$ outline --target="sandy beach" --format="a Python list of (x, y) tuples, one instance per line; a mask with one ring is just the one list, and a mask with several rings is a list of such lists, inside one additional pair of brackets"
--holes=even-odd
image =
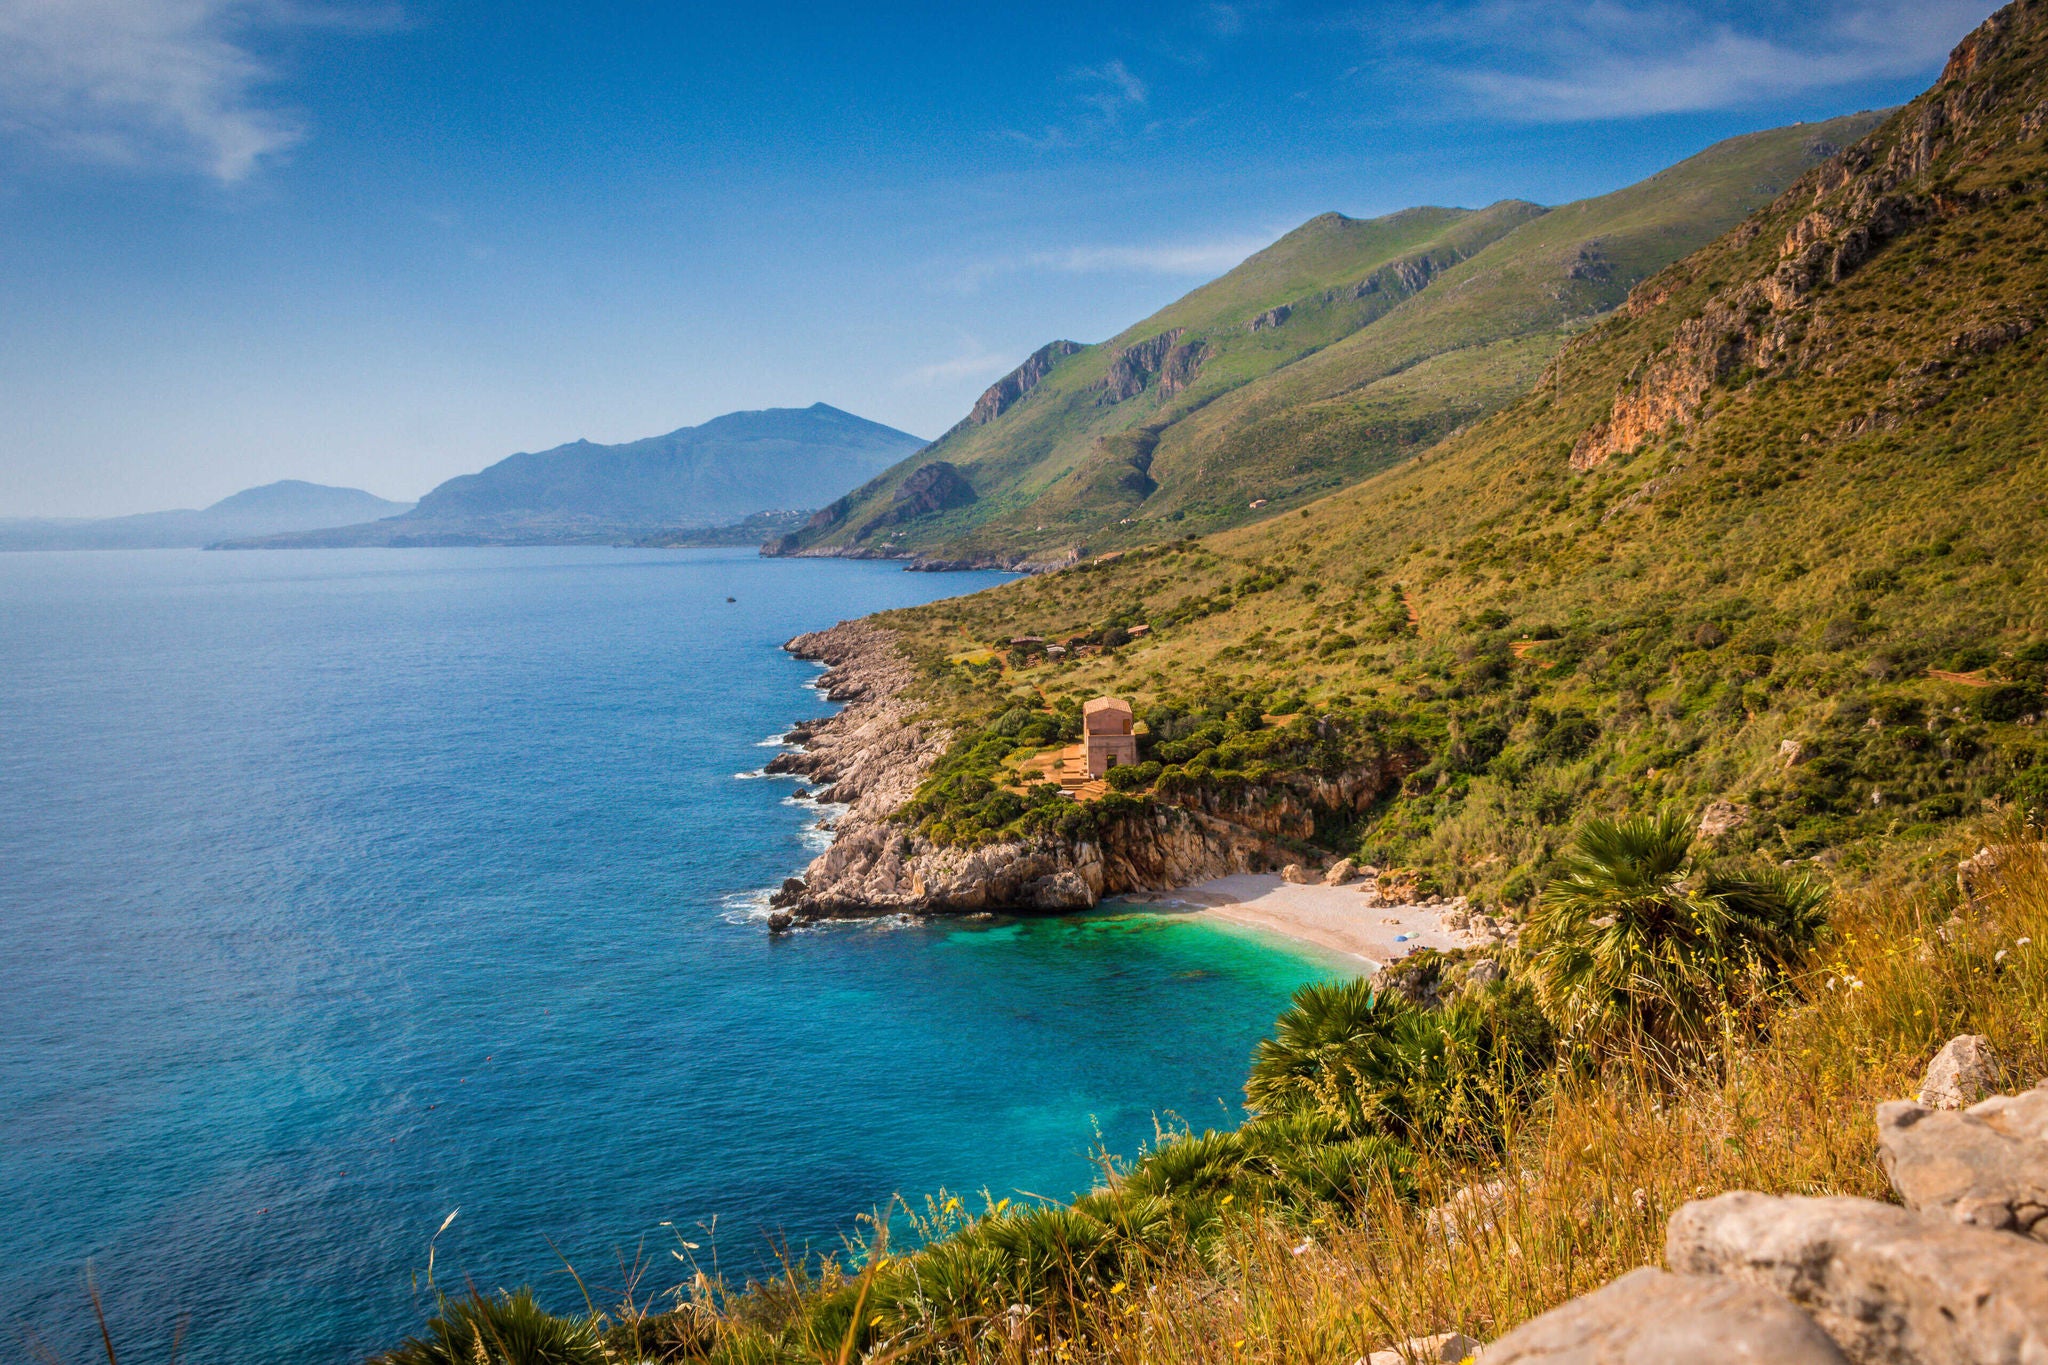
[(1388, 906), (1369, 905), (1361, 881), (1342, 886), (1291, 884), (1272, 874), (1240, 874), (1220, 878), (1151, 898), (1145, 903), (1162, 910), (1180, 910), (1281, 935), (1361, 960), (1370, 971), (1424, 947), (1448, 949), (1466, 945), (1469, 939), (1444, 927), (1443, 919), (1449, 907), (1408, 904)]

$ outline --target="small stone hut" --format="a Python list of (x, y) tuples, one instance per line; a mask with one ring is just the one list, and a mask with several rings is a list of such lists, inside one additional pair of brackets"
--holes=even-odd
[(1130, 703), (1118, 698), (1099, 697), (1084, 704), (1083, 711), (1083, 735), (1087, 773), (1092, 778), (1101, 778), (1112, 766), (1137, 764), (1138, 750)]

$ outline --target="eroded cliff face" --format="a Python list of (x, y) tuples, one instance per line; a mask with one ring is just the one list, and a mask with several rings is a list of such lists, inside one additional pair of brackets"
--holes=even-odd
[[(1712, 389), (1743, 370), (1774, 374), (1825, 363), (1826, 333), (1810, 326), (1811, 300), (1825, 286), (1840, 283), (1870, 259), (1885, 243), (1978, 202), (1928, 175), (1938, 160), (1961, 140), (1970, 139), (1980, 155), (2010, 140), (2037, 138), (2048, 124), (2048, 102), (2038, 81), (2004, 74), (2002, 58), (2039, 41), (2048, 23), (2048, 5), (2022, 2), (2001, 11), (1955, 49), (1936, 88), (1865, 139), (1808, 173), (1763, 214), (1737, 231), (1737, 244), (1752, 241), (1772, 222), (1800, 213), (1782, 238), (1769, 272), (1721, 290), (1696, 316), (1680, 322), (1669, 344), (1629, 375), (1608, 416), (1581, 434), (1568, 457), (1571, 469), (1582, 473), (1640, 448), (1672, 426), (1696, 421)], [(1625, 310), (1630, 317), (1642, 316), (1666, 301), (1684, 264), (1637, 287)], [(2034, 318), (1995, 320), (1987, 324), (1998, 336), (2032, 329)]]
[(809, 776), (819, 800), (848, 807), (833, 826), (834, 843), (775, 896), (775, 908), (795, 919), (1007, 911), (1047, 912), (1086, 909), (1110, 894), (1166, 890), (1234, 873), (1274, 870), (1302, 858), (1280, 841), (1311, 836), (1317, 809), (1361, 809), (1400, 777), (1390, 769), (1370, 768), (1328, 779), (1311, 779), (1198, 795), (1105, 821), (1090, 839), (1035, 838), (970, 848), (940, 847), (891, 820), (953, 737), (947, 728), (921, 718), (901, 694), (916, 672), (890, 632), (864, 622), (851, 622), (790, 641), (790, 653), (831, 665), (818, 684), (828, 699), (848, 703), (839, 715), (793, 727), (787, 739), (801, 748), (773, 759), (768, 770)]

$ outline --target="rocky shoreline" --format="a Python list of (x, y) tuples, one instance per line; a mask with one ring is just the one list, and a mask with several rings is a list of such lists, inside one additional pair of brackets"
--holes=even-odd
[(1052, 913), (1090, 908), (1107, 895), (1167, 890), (1232, 874), (1278, 869), (1298, 858), (1276, 836), (1286, 832), (1233, 820), (1230, 812), (1162, 805), (1107, 823), (1097, 838), (1014, 840), (972, 848), (939, 846), (891, 820), (953, 738), (950, 728), (925, 716), (903, 694), (917, 672), (892, 632), (859, 620), (793, 638), (784, 647), (796, 657), (829, 665), (816, 687), (845, 708), (834, 716), (796, 723), (784, 738), (793, 747), (767, 764), (767, 771), (809, 778), (815, 799), (847, 808), (832, 824), (833, 844), (773, 895), (771, 929), (822, 919), (991, 912)]

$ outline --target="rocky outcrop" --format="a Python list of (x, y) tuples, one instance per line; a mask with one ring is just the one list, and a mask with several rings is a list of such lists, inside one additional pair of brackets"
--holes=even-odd
[(1696, 829), (1696, 838), (1703, 840), (1715, 840), (1749, 823), (1747, 813), (1741, 807), (1724, 800), (1717, 800), (1709, 803), (1702, 813)]
[(1158, 806), (1104, 824), (1095, 838), (1012, 840), (969, 848), (935, 845), (916, 833), (890, 823), (844, 822), (831, 848), (812, 862), (802, 877), (803, 888), (777, 902), (803, 918), (847, 918), (896, 913), (953, 914), (987, 911), (1058, 912), (1090, 908), (1108, 894), (1164, 890), (1235, 873), (1264, 870), (1287, 853), (1250, 832), (1170, 806)]
[(1952, 1039), (1939, 1050), (1929, 1066), (1919, 1094), (1919, 1104), (1935, 1109), (1962, 1109), (1984, 1099), (1997, 1089), (1999, 1074), (1998, 1058), (1987, 1037), (1980, 1035), (1962, 1035)]
[(1292, 306), (1284, 304), (1267, 310), (1252, 319), (1248, 326), (1248, 331), (1255, 332), (1280, 328), (1288, 321), (1294, 311)]
[(2012, 1233), (2048, 1243), (2048, 1085), (2018, 1096), (1998, 1096), (1959, 1112), (1933, 1109), (1906, 1100), (1882, 1105), (1877, 1114), (1881, 1159), (1893, 1186), (1908, 1207), (1963, 1226)]
[(1488, 1365), (1633, 1365), (1643, 1362), (1679, 1365), (1847, 1365), (1840, 1349), (1810, 1318), (1777, 1292), (1716, 1276), (1676, 1275), (1644, 1267), (1526, 1324), (1487, 1347), (1481, 1359)]
[(1958, 1113), (1903, 1101), (1880, 1106), (1877, 1121), (1883, 1164), (1906, 1208), (1858, 1198), (1771, 1196), (1743, 1190), (1685, 1204), (1667, 1223), (1664, 1272), (1642, 1269), (1521, 1326), (1484, 1351), (1489, 1365), (1596, 1365), (1701, 1365), (1722, 1361), (1844, 1361), (1859, 1365), (2042, 1365), (2048, 1358), (2048, 1082), (2025, 1094), (1993, 1097)]
[(1160, 372), (1168, 356), (1184, 333), (1184, 329), (1176, 328), (1120, 349), (1112, 358), (1107, 375), (1096, 384), (1098, 402), (1112, 404), (1138, 396)]
[(969, 505), (978, 499), (972, 485), (958, 467), (946, 461), (933, 461), (916, 468), (892, 493), (888, 507), (860, 528), (855, 538), (862, 541), (883, 530), (941, 512)]
[(1059, 360), (1085, 349), (1081, 344), (1065, 340), (1050, 343), (1036, 351), (1014, 370), (989, 387), (978, 399), (968, 415), (958, 426), (969, 427), (988, 425), (1033, 391), (1052, 371)]
[[(1158, 804), (1099, 824), (1094, 838), (1019, 840), (968, 848), (937, 845), (891, 820), (952, 739), (950, 730), (927, 719), (902, 694), (917, 672), (891, 631), (857, 620), (789, 641), (790, 653), (831, 666), (816, 684), (828, 699), (847, 704), (836, 716), (797, 724), (784, 737), (794, 748), (769, 762), (768, 771), (808, 777), (818, 801), (848, 807), (835, 823), (833, 844), (773, 898), (776, 908), (799, 919), (1008, 910), (1049, 912), (1085, 908), (1113, 893), (1166, 890), (1228, 874), (1276, 868), (1291, 855), (1260, 828), (1199, 809)], [(1270, 802), (1284, 810), (1299, 796)]]
[(1196, 338), (1175, 346), (1167, 353), (1161, 365), (1159, 380), (1160, 393), (1170, 395), (1183, 391), (1194, 383), (1211, 351), (1205, 339)]
[(1913, 1362), (1917, 1365), (1979, 1365), (1983, 1362), (2048, 1362), (2048, 1248), (2016, 1236), (1967, 1228), (1871, 1200), (1767, 1195), (1738, 1192), (1685, 1205), (1669, 1221), (1666, 1242), (1666, 1263), (1678, 1272), (1724, 1276), (1773, 1290), (1799, 1306), (1856, 1362)]
[(891, 498), (893, 508), (901, 509), (906, 517), (922, 516), (967, 505), (977, 500), (974, 489), (957, 467), (946, 461), (934, 461), (919, 467), (896, 489)]

